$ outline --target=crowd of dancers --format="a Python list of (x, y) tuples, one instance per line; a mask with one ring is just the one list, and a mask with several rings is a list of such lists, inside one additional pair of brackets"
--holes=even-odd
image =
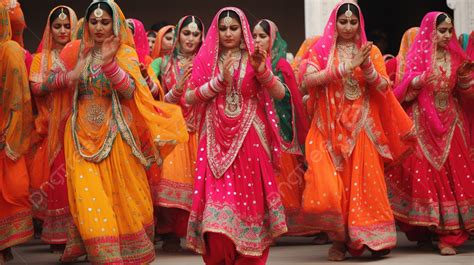
[(157, 31), (146, 31), (142, 22), (127, 17), (113, 0), (94, 0), (80, 20), (69, 6), (60, 5), (52, 9), (47, 20), (41, 43), (32, 56), (23, 46), (22, 34), (26, 24), (20, 5), (16, 0), (0, 0), (0, 263), (12, 260), (11, 248), (27, 241), (36, 235), (66, 262), (88, 261), (94, 264), (147, 264), (155, 260), (155, 241), (163, 241), (163, 251), (176, 252), (183, 246), (201, 255), (205, 264), (265, 264), (272, 244), (280, 236), (315, 236), (315, 243), (331, 243), (327, 259), (341, 262), (347, 255), (360, 256), (366, 249), (375, 258), (387, 255), (396, 245), (396, 230), (400, 230), (420, 248), (436, 248), (441, 255), (451, 255), (474, 234), (474, 32), (457, 36), (450, 15), (440, 12), (428, 12), (419, 26), (405, 31), (397, 57), (384, 55), (366, 36), (362, 10), (353, 1), (342, 1), (334, 7), (322, 35), (307, 39), (292, 61), (287, 60), (287, 45), (274, 22), (265, 18), (250, 26), (243, 11), (235, 7), (221, 8), (207, 27), (198, 16), (189, 15), (180, 19), (176, 25), (165, 25)]

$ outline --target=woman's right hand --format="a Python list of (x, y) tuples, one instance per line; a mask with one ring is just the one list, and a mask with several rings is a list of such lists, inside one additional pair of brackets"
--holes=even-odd
[(68, 86), (73, 86), (75, 82), (79, 79), (84, 69), (86, 62), (87, 58), (93, 47), (92, 45), (86, 45), (80, 52), (78, 56), (78, 59), (76, 65), (73, 70), (69, 72), (67, 78), (68, 82)]
[(372, 43), (370, 42), (368, 42), (368, 43), (362, 46), (354, 57), (351, 62), (351, 68), (354, 69), (357, 67), (358, 67), (366, 61), (369, 56), (371, 52), (372, 47)]
[(223, 67), (223, 77), (224, 79), (227, 84), (231, 84), (232, 82), (232, 74), (231, 70), (234, 64), (235, 59), (232, 55), (231, 51), (228, 51), (224, 58)]
[(180, 79), (179, 79), (175, 88), (178, 91), (183, 91), (185, 85), (187, 81), (190, 77), (192, 72), (192, 65), (191, 63), (187, 65), (186, 64), (184, 72)]

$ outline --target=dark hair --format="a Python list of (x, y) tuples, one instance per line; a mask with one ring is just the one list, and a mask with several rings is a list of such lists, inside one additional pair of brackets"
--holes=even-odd
[(171, 24), (166, 21), (161, 21), (157, 23), (156, 23), (151, 26), (150, 30), (152, 30), (156, 32), (157, 32), (162, 28), (165, 26), (169, 25)]
[(259, 27), (263, 27), (262, 28), (267, 35), (270, 35), (270, 27), (269, 23), (265, 20), (262, 20), (257, 24), (261, 26)]
[(338, 17), (343, 14), (349, 9), (358, 19), (360, 19), (359, 8), (358, 10), (357, 6), (351, 3), (347, 3), (340, 6), (337, 12), (337, 17)]
[(163, 35), (163, 36), (169, 33), (173, 32), (174, 28), (172, 27), (170, 27)]
[(235, 11), (231, 10), (225, 10), (224, 12), (223, 10), (219, 16), (218, 22), (219, 21), (222, 19), (223, 19), (228, 16), (235, 19), (239, 22), (240, 25), (241, 23), (240, 18), (238, 14)]
[(437, 27), (443, 22), (447, 19), (445, 18), (450, 18), (452, 22), (452, 18), (448, 15), (444, 13), (443, 13), (439, 15), (438, 16), (436, 20), (436, 27)]
[(198, 28), (202, 33), (203, 29), (203, 26), (200, 19), (194, 16), (192, 16), (188, 16), (183, 22), (181, 28), (181, 29), (185, 27), (190, 24), (193, 20), (193, 17), (194, 17), (195, 23), (197, 24)]
[(94, 10), (98, 9), (99, 4), (100, 4), (100, 8), (106, 12), (111, 16), (113, 15), (113, 11), (110, 5), (106, 2), (98, 2), (93, 4), (88, 8), (86, 16), (86, 21), (89, 21), (90, 16)]
[(135, 26), (134, 22), (130, 19), (126, 19), (126, 22), (128, 27), (131, 31), (134, 36), (135, 33)]
[(147, 32), (147, 37), (151, 37), (156, 38), (157, 37), (157, 33), (155, 31), (151, 30)]
[(57, 7), (52, 13), (49, 19), (49, 22), (51, 26), (52, 24), (56, 18), (60, 17), (59, 16), (62, 12), (68, 16), (69, 19), (70, 12), (69, 14), (69, 9), (64, 7)]

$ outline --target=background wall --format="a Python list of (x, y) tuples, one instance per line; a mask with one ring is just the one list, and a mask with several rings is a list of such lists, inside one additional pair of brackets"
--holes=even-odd
[[(221, 0), (116, 0), (127, 17), (140, 19), (147, 28), (158, 21), (166, 21), (175, 25), (181, 16), (191, 14), (201, 17), (206, 25), (208, 27), (215, 14), (222, 6), (237, 6), (244, 10), (251, 25), (255, 24), (259, 18), (268, 18), (274, 21), (278, 26), (282, 35), (289, 44), (289, 50), (295, 53), (304, 39), (304, 0), (244, 0), (238, 1)], [(397, 54), (401, 37), (406, 29), (420, 24), (422, 18), (427, 12), (436, 10), (447, 12), (452, 15), (452, 10), (447, 7), (446, 0), (401, 0), (393, 1), (359, 0), (360, 5), (364, 13), (369, 40), (374, 38), (372, 33), (375, 29), (387, 34), (387, 47), (386, 52)], [(41, 37), (48, 14), (53, 7), (61, 4), (70, 6), (75, 10), (79, 17), (83, 16), (90, 1), (86, 0), (63, 0), (59, 1), (53, 0), (20, 0), (27, 23), (29, 28), (25, 32), (26, 48), (31, 51), (35, 50)]]

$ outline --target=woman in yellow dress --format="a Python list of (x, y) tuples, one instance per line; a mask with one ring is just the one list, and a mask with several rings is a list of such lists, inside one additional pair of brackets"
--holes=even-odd
[(123, 14), (117, 4), (110, 0), (93, 1), (86, 12), (82, 42), (74, 42), (63, 49), (61, 56), (66, 65), (67, 71), (60, 71), (49, 78), (66, 82), (74, 93), (72, 113), (66, 124), (64, 139), (67, 173), (69, 201), (75, 227), (71, 227), (65, 252), (61, 260), (68, 261), (85, 254), (93, 264), (117, 264), (130, 263), (137, 264), (150, 263), (155, 257), (153, 242), (153, 207), (145, 169), (153, 163), (161, 163), (162, 159), (171, 151), (176, 143), (188, 141), (186, 126), (179, 107), (154, 100), (141, 74), (137, 55), (134, 49), (133, 38), (128, 28)]
[(31, 100), (28, 82), (28, 76), (24, 60), (24, 52), (18, 43), (11, 40), (12, 36), (9, 17), (5, 7), (0, 1), (0, 264), (12, 258), (10, 247), (26, 242), (33, 234), (31, 206), (29, 199), (29, 178), (24, 156), (29, 149), (30, 135), (33, 122), (31, 106)]

